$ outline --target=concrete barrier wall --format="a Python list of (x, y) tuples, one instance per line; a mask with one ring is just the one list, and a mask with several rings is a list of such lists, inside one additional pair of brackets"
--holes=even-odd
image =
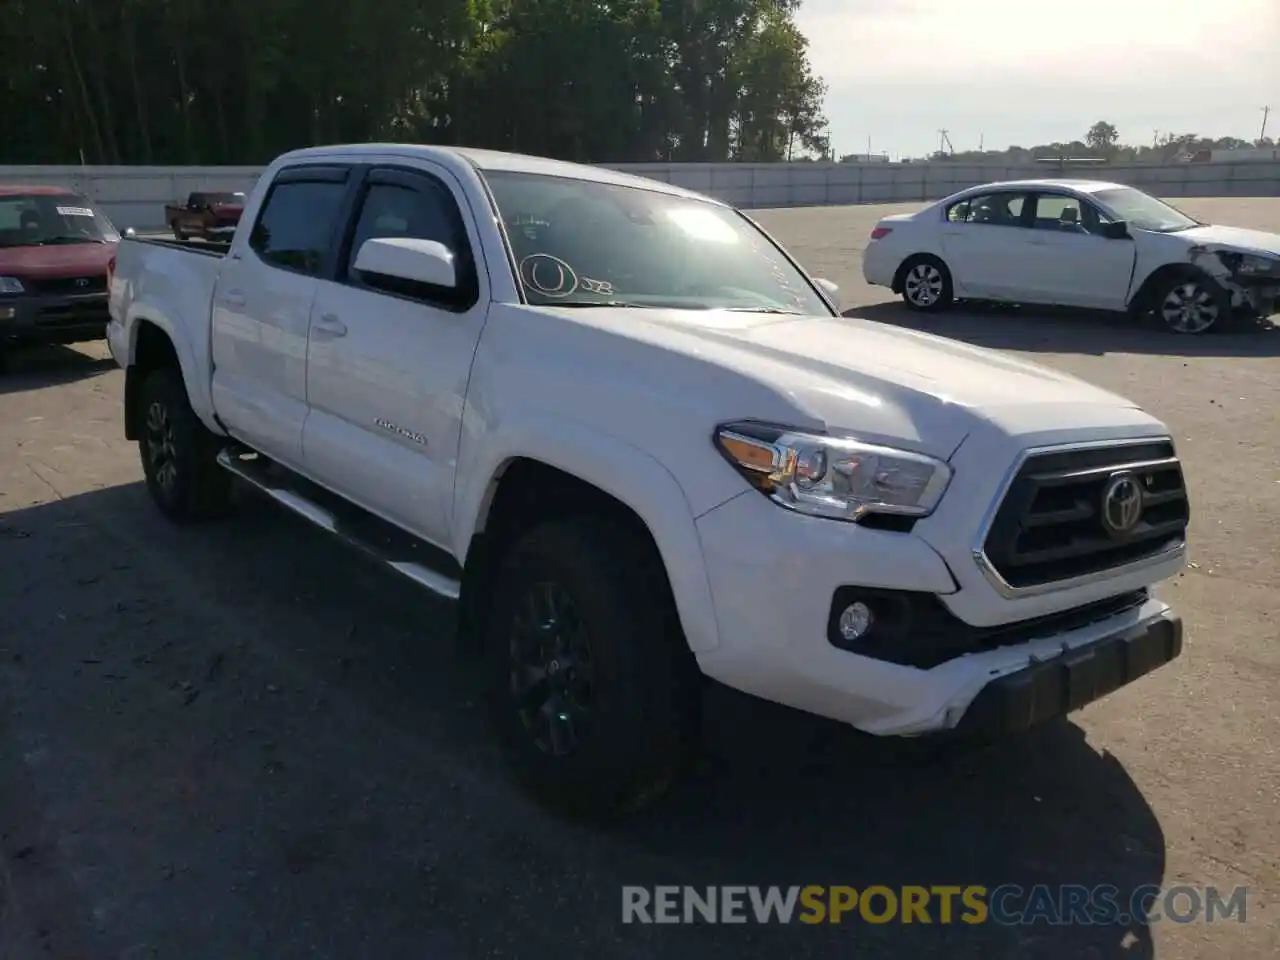
[[(1053, 164), (999, 165), (972, 165), (956, 163), (908, 164), (791, 164), (619, 164), (615, 168), (700, 191), (744, 208), (755, 208), (919, 201), (937, 199), (969, 186), (992, 181), (1060, 175)], [(38, 183), (70, 186), (95, 199), (120, 228), (155, 229), (165, 227), (163, 205), (183, 199), (193, 190), (250, 191), (262, 170), (257, 167), (0, 167), (0, 183)], [(1207, 196), (1280, 196), (1280, 160), (1235, 163), (1102, 166), (1070, 169), (1068, 175), (1123, 182), (1167, 198)]]

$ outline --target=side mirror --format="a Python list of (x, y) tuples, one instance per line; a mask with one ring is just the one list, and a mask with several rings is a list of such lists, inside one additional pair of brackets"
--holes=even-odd
[(427, 284), (438, 288), (453, 289), (457, 287), (457, 274), (454, 255), (448, 247), (435, 241), (415, 238), (374, 238), (364, 242), (357, 254), (353, 269), (359, 272), (379, 275), (412, 282)]
[(840, 306), (839, 288), (838, 285), (831, 281), (823, 278), (815, 278), (815, 283), (826, 296), (832, 306), (838, 310)]
[(1101, 233), (1104, 238), (1116, 240), (1129, 239), (1130, 237), (1126, 221), (1114, 221), (1101, 224)]
[(127, 227), (123, 232), (122, 236), (126, 238), (131, 238), (131, 239), (136, 237), (136, 230), (131, 227)]

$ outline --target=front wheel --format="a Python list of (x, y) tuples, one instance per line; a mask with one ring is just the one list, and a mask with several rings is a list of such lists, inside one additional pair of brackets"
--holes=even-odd
[(214, 517), (226, 511), (230, 497), (230, 474), (217, 465), (216, 458), (220, 441), (200, 421), (191, 407), (180, 373), (176, 369), (164, 368), (150, 372), (139, 391), (139, 450), (148, 491), (157, 505), (168, 518), (177, 522), (186, 522)]
[(1153, 299), (1156, 316), (1168, 330), (1179, 334), (1200, 335), (1226, 326), (1232, 310), (1229, 294), (1222, 286), (1206, 275), (1185, 274), (1173, 278), (1160, 286)]
[(485, 640), (490, 710), (495, 729), (519, 778), (544, 803), (563, 812), (604, 817), (631, 812), (666, 791), (690, 756), (698, 738), (700, 675), (681, 632), (664, 569), (651, 543), (628, 525), (603, 517), (586, 516), (543, 523), (520, 538), (507, 552), (497, 573)]
[(951, 275), (945, 264), (934, 256), (920, 255), (910, 258), (903, 266), (901, 289), (903, 300), (909, 308), (923, 312), (933, 312), (942, 310), (950, 306), (953, 300), (953, 288)]

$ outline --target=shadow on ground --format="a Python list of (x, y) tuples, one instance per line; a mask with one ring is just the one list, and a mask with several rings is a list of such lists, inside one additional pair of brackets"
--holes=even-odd
[(843, 310), (843, 315), (906, 327), (994, 349), (1103, 356), (1109, 353), (1152, 354), (1175, 357), (1280, 357), (1280, 328), (1264, 321), (1244, 321), (1233, 331), (1193, 336), (1172, 334), (1152, 323), (1144, 323), (1120, 314), (965, 302), (939, 314), (922, 314), (911, 310), (899, 302), (886, 302)]
[[(848, 729), (719, 689), (713, 691), (707, 762), (669, 802), (616, 829), (562, 823), (538, 809), (510, 785), (483, 723), (474, 669), (453, 657), (450, 610), (255, 497), (221, 524), (178, 529), (161, 521), (138, 483), (10, 513), (0, 519), (1, 691), (8, 709), (0, 755), (26, 758), (1, 769), (0, 799), (0, 831), (19, 900), (50, 956), (209, 957), (652, 957), (934, 957), (1141, 958), (1155, 956), (1150, 933), (1141, 921), (1103, 926), (873, 925), (851, 917), (838, 926), (624, 926), (620, 921), (622, 884), (767, 885), (1113, 884), (1123, 891), (1163, 881), (1166, 851), (1160, 824), (1123, 767), (1066, 722), (990, 752), (960, 756), (857, 736)], [(77, 934), (101, 946), (92, 954), (72, 946)]]
[(110, 358), (93, 358), (64, 345), (47, 345), (20, 347), (0, 345), (0, 395), (66, 384), (91, 377), (115, 368), (115, 362)]

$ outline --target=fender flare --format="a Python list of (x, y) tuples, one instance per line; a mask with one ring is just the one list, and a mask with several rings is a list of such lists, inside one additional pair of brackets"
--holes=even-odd
[(696, 653), (714, 649), (719, 643), (718, 625), (693, 511), (681, 484), (663, 464), (643, 450), (589, 425), (525, 411), (482, 434), (469, 451), (465, 431), (456, 480), (451, 533), (455, 555), (464, 561), (474, 534), (482, 529), (503, 471), (512, 460), (524, 458), (564, 471), (614, 497), (636, 513), (652, 535), (665, 567), (688, 645)]
[(126, 355), (123, 359), (127, 377), (136, 364), (137, 341), (142, 323), (152, 325), (166, 335), (173, 347), (192, 409), (204, 425), (219, 436), (225, 432), (212, 415), (213, 408), (209, 383), (195, 372), (198, 368), (193, 347), (186, 332), (188, 326), (180, 322), (176, 323), (161, 310), (153, 307), (145, 297), (139, 297), (129, 304), (126, 320)]

